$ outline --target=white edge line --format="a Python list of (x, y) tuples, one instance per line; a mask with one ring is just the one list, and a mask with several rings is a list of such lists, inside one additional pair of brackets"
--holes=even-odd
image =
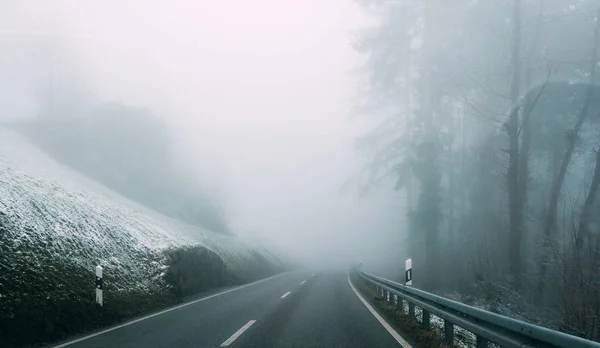
[(299, 284), (302, 285), (307, 282), (306, 281), (306, 280), (304, 280)]
[(402, 347), (407, 348), (411, 348), (413, 347), (384, 320), (373, 308), (360, 294), (353, 285), (350, 279), (350, 275), (348, 275), (348, 282), (351, 288), (357, 296), (370, 312), (390, 334)]
[(281, 297), (282, 299), (288, 296), (288, 294), (289, 296), (291, 292), (289, 291), (287, 292), (283, 295)]
[(255, 320), (251, 320), (243, 326), (224, 342), (219, 346), (223, 347), (227, 347), (232, 343), (257, 321)]
[(101, 335), (144, 320), (178, 309), (203, 301), (231, 292), (253, 285), (263, 282), (287, 273), (288, 272), (283, 272), (285, 273), (280, 273), (267, 278), (243, 285), (215, 294), (199, 299), (176, 306), (153, 314), (140, 318), (131, 321), (114, 327), (109, 328), (93, 334), (77, 339), (58, 345), (52, 347), (54, 348), (60, 348), (64, 347)]

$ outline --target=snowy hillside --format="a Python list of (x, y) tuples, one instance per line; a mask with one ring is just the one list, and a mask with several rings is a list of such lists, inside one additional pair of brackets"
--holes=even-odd
[[(252, 279), (273, 272), (281, 266), (265, 249), (257, 248), (236, 238), (218, 234), (173, 220), (129, 200), (63, 165), (58, 163), (35, 147), (26, 139), (14, 131), (0, 128), (0, 302), (12, 300), (16, 306), (29, 295), (35, 298), (57, 296), (72, 296), (67, 292), (56, 291), (62, 286), (71, 287), (69, 282), (61, 283), (62, 273), (69, 269), (76, 269), (86, 277), (89, 269), (89, 286), (93, 287), (93, 269), (98, 263), (105, 268), (105, 279), (111, 283), (113, 291), (124, 292), (159, 293), (170, 286), (165, 278), (173, 261), (171, 252), (197, 248), (212, 251), (216, 256), (211, 267), (221, 263), (228, 278), (235, 282)], [(48, 290), (33, 288), (30, 282), (48, 282)], [(201, 271), (209, 266), (195, 260), (193, 266)], [(111, 293), (107, 292), (106, 297), (110, 304)], [(3, 334), (0, 327), (0, 343)], [(6, 319), (11, 317), (5, 312)]]

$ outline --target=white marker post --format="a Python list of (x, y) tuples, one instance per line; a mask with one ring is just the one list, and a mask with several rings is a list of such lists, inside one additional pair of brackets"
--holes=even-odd
[(412, 286), (412, 258), (411, 260), (410, 258), (405, 261), (405, 279), (406, 285)]
[(98, 265), (95, 270), (96, 272), (96, 303), (100, 304), (101, 307), (103, 304), (103, 296), (102, 291), (103, 293), (103, 288), (102, 271), (103, 271), (102, 267)]
[[(412, 286), (412, 259), (407, 259), (405, 262), (405, 284), (408, 286)], [(408, 314), (409, 318), (415, 319), (415, 306), (413, 302), (407, 301), (408, 303)]]

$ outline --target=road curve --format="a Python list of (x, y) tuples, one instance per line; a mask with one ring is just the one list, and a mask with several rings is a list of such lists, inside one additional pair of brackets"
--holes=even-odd
[(297, 271), (281, 274), (262, 281), (218, 293), (196, 301), (97, 333), (91, 337), (87, 336), (73, 341), (64, 342), (54, 347), (83, 348), (116, 347), (276, 347), (403, 347), (399, 342), (369, 310), (352, 289), (345, 272), (323, 272), (315, 273)]

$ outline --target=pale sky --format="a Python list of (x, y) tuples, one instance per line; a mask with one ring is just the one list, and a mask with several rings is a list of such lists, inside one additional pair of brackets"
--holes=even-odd
[(354, 138), (367, 129), (368, 122), (349, 119), (358, 80), (349, 73), (363, 62), (349, 45), (350, 33), (366, 23), (362, 11), (350, 0), (319, 0), (141, 1), (104, 0), (100, 1), (57, 0), (51, 1), (14, 1), (12, 8), (17, 15), (3, 29), (64, 33), (67, 38), (55, 39), (63, 46), (63, 60), (82, 76), (82, 85), (99, 100), (119, 100), (132, 105), (148, 107), (169, 120), (177, 139), (177, 158), (187, 170), (193, 171), (208, 185), (222, 194), (235, 231), (242, 237), (264, 239), (291, 257), (311, 256), (311, 260), (345, 261), (378, 251), (391, 253), (402, 242), (398, 232), (404, 226), (401, 199), (388, 188), (359, 202), (353, 193), (341, 194), (340, 187), (356, 173), (360, 163), (353, 146)]

